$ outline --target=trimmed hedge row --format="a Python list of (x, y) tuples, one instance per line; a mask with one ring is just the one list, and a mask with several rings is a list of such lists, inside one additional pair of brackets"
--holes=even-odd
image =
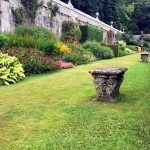
[(98, 42), (102, 42), (103, 40), (103, 31), (93, 26), (87, 25), (83, 25), (79, 27), (81, 28), (80, 29), (82, 33), (82, 36), (80, 42), (84, 42), (88, 40), (89, 41), (93, 41), (93, 40)]

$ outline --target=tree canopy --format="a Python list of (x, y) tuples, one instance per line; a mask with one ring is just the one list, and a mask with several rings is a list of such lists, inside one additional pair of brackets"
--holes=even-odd
[[(145, 33), (150, 33), (150, 1), (148, 0), (103, 0), (80, 0), (82, 1), (76, 0), (72, 0), (74, 7), (94, 17), (96, 12), (99, 12), (100, 15), (99, 18), (101, 20), (108, 24), (110, 24), (111, 21), (113, 21), (115, 27), (121, 30), (125, 29), (125, 31), (135, 33), (133, 34), (138, 34), (142, 31)], [(69, 1), (67, 0), (60, 0), (66, 3)]]

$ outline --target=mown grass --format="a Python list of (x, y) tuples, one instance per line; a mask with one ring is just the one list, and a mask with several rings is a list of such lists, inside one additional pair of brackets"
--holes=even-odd
[[(150, 63), (140, 63), (140, 55), (134, 55), (130, 56), (109, 60), (95, 62), (88, 65), (84, 65), (68, 70), (64, 70), (50, 74), (39, 75), (26, 78), (24, 81), (14, 85), (8, 86), (0, 86), (0, 149), (5, 150), (62, 150), (60, 149), (70, 150), (146, 150), (150, 149), (149, 143), (150, 139), (149, 135), (150, 131), (150, 119), (149, 115), (150, 107)], [(95, 101), (95, 90), (93, 84), (93, 78), (88, 72), (88, 71), (99, 67), (128, 67), (129, 69), (125, 75), (125, 79), (121, 87), (121, 95), (117, 99), (117, 103), (103, 103)]]

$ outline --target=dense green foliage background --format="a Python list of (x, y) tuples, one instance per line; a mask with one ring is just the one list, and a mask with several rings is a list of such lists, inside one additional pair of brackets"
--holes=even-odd
[(80, 42), (84, 42), (88, 40), (93, 41), (94, 40), (98, 42), (102, 42), (103, 40), (103, 31), (93, 26), (87, 25), (82, 25), (81, 24), (80, 29), (82, 33), (82, 37), (80, 41)]
[[(123, 28), (127, 31), (131, 32), (131, 30), (134, 34), (138, 34), (141, 32), (139, 31), (144, 31), (144, 33), (150, 33), (150, 27), (149, 29), (150, 23), (150, 1), (148, 0), (81, 0), (83, 1), (76, 0), (72, 0), (74, 7), (94, 17), (96, 12), (99, 12), (100, 16), (99, 15), (100, 20), (101, 20), (108, 24), (112, 21), (114, 22), (114, 26), (117, 28), (122, 30)], [(69, 1), (67, 0), (60, 0), (67, 3)]]

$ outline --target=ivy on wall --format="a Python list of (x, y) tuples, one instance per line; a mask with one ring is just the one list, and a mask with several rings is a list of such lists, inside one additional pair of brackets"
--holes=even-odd
[(22, 24), (25, 19), (25, 14), (24, 16), (25, 13), (23, 8), (21, 6), (20, 8), (12, 9), (12, 13), (14, 18), (15, 24), (18, 25)]
[(43, 5), (43, 4), (42, 0), (39, 4), (38, 0), (20, 0), (21, 3), (23, 7), (18, 8), (14, 9), (12, 9), (13, 17), (14, 15), (14, 20), (16, 24), (16, 25), (20, 24), (24, 22), (31, 24), (34, 24), (36, 16), (37, 16), (37, 12), (39, 8)]
[(50, 18), (50, 26), (52, 30), (53, 22), (53, 17), (56, 17), (56, 15), (59, 11), (59, 6), (57, 4), (53, 4), (53, 0), (49, 0), (47, 3), (48, 9), (49, 9), (51, 13)]
[(34, 23), (35, 19), (37, 15), (37, 10), (42, 6), (43, 2), (39, 3), (38, 0), (21, 0), (21, 2), (23, 6), (25, 11), (25, 15), (28, 20), (30, 23)]

